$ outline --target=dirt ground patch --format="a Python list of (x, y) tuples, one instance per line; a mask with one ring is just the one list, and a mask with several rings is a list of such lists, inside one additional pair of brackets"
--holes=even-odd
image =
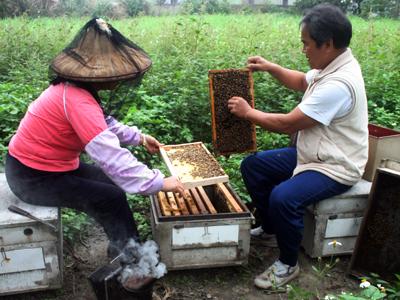
[[(169, 272), (154, 285), (153, 300), (183, 300), (190, 299), (199, 300), (203, 299), (224, 300), (235, 300), (288, 299), (287, 293), (271, 293), (255, 288), (253, 284), (253, 277), (260, 273), (275, 260), (278, 254), (278, 249), (269, 248), (257, 243), (251, 245), (248, 265), (240, 267), (230, 267), (176, 271)], [(77, 300), (81, 299), (90, 300), (97, 299), (87, 278), (95, 269), (107, 263), (106, 248), (108, 243), (104, 232), (98, 227), (94, 226), (84, 245), (80, 243), (75, 247), (75, 258), (67, 248), (64, 252), (64, 281), (62, 289), (50, 291), (22, 294), (2, 297), (1, 300), (44, 299)], [(304, 299), (315, 299), (322, 298), (329, 292), (340, 292), (344, 290), (348, 291), (357, 289), (358, 283), (355, 279), (347, 277), (345, 273), (349, 260), (348, 256), (340, 257), (340, 262), (327, 274), (330, 276), (319, 277), (312, 267), (318, 265), (317, 259), (311, 259), (302, 252), (299, 261), (301, 269), (300, 276), (291, 283), (296, 287), (313, 292), (320, 297), (303, 296)]]

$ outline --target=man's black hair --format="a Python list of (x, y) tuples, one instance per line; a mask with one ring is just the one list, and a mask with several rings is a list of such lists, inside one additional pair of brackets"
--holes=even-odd
[(342, 49), (349, 46), (352, 35), (352, 25), (347, 17), (340, 8), (330, 4), (319, 4), (306, 12), (300, 23), (300, 25), (306, 26), (306, 30), (308, 31), (310, 36), (316, 43), (317, 47), (320, 47), (324, 43), (332, 39), (334, 47), (337, 49)]

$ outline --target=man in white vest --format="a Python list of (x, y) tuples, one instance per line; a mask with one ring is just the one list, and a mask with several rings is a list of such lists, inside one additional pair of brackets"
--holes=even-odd
[(239, 97), (232, 97), (228, 102), (229, 111), (237, 116), (250, 121), (269, 131), (290, 134), (297, 133), (296, 146), (260, 152), (249, 156), (242, 162), (241, 172), (248, 191), (261, 216), (262, 226), (251, 230), (252, 236), (262, 236), (269, 239), (276, 238), (280, 251), (279, 258), (254, 280), (255, 286), (265, 289), (284, 285), (299, 274), (298, 255), (303, 233), (303, 219), (305, 208), (309, 205), (344, 192), (361, 179), (367, 161), (368, 151), (368, 118), (367, 101), (363, 79), (359, 64), (348, 47), (352, 36), (352, 26), (345, 14), (337, 7), (326, 4), (320, 4), (308, 11), (300, 22), (303, 51), (308, 60), (311, 70), (306, 73), (288, 69), (273, 63), (259, 56), (249, 57), (247, 67), (253, 71), (268, 72), (286, 87), (304, 93), (301, 103), (289, 113), (270, 113), (251, 108), (245, 100)]

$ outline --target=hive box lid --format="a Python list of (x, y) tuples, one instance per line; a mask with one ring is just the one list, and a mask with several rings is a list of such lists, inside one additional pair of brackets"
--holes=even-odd
[(58, 210), (56, 207), (52, 207), (34, 206), (23, 202), (18, 199), (10, 190), (4, 173), (0, 173), (0, 226), (31, 222), (36, 222), (26, 217), (12, 212), (8, 210), (9, 205), (14, 205), (22, 209), (27, 211), (37, 218), (44, 220), (53, 220), (58, 218)]
[(320, 214), (326, 213), (333, 214), (348, 212), (361, 211), (366, 207), (369, 193), (371, 189), (372, 183), (361, 178), (361, 180), (344, 193), (329, 198), (318, 202), (308, 207), (308, 211), (309, 210), (315, 213)]

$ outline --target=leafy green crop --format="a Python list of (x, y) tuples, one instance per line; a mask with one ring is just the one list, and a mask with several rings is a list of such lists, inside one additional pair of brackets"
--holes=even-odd
[[(288, 68), (307, 71), (309, 67), (301, 51), (299, 27), (300, 16), (277, 13), (273, 14), (255, 14), (151, 17), (140, 17), (111, 21), (113, 26), (148, 52), (153, 61), (153, 66), (145, 76), (140, 87), (123, 91), (115, 96), (128, 100), (122, 111), (122, 121), (130, 125), (134, 125), (166, 144), (202, 141), (211, 148), (211, 118), (208, 79), (208, 69), (243, 68), (249, 56), (261, 55)], [(0, 155), (4, 155), (9, 141), (30, 102), (36, 98), (47, 85), (49, 63), (72, 39), (77, 32), (89, 20), (81, 18), (31, 18), (0, 19)], [(366, 20), (351, 16), (353, 27), (352, 51), (359, 61), (363, 71), (368, 98), (370, 122), (400, 130), (400, 45), (398, 38), (400, 31), (400, 21), (385, 19)], [(266, 73), (254, 73), (255, 101), (256, 108), (270, 112), (289, 112), (301, 99), (301, 94), (285, 89)], [(230, 177), (231, 184), (245, 202), (249, 200), (238, 169), (245, 154), (217, 158)], [(257, 128), (258, 150), (271, 149), (287, 145), (289, 138), (285, 135), (273, 134)], [(159, 158), (149, 156), (139, 149), (132, 149), (137, 157), (151, 166), (166, 170)], [(148, 233), (149, 227), (144, 225), (147, 219), (138, 217), (143, 231)], [(137, 197), (130, 201), (137, 203), (143, 197)]]

